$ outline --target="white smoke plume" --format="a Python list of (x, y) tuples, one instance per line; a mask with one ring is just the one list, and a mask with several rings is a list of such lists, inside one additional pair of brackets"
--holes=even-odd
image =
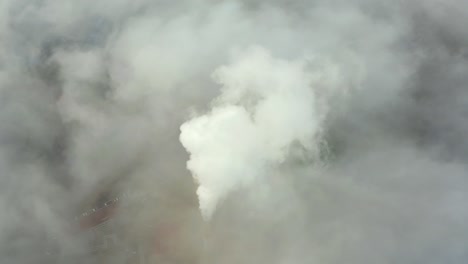
[[(126, 192), (158, 196), (143, 208), (136, 206), (120, 213), (122, 239), (153, 248), (154, 226), (182, 222), (184, 227), (168, 259), (157, 259), (170, 263), (324, 263), (466, 263), (468, 259), (467, 170), (468, 48), (468, 3), (463, 0), (411, 0), (407, 1), (343, 0), (192, 0), (170, 1), (138, 0), (0, 0), (0, 264), (49, 263), (126, 263), (123, 248), (103, 259), (85, 250), (93, 245), (69, 229), (85, 201), (110, 182), (119, 182)], [(207, 237), (200, 237), (199, 206), (206, 220)], [(61, 258), (46, 254), (52, 236)], [(205, 238), (206, 252), (196, 248)]]
[(323, 64), (319, 72), (307, 72), (307, 60), (287, 61), (273, 58), (267, 51), (259, 47), (252, 47), (229, 66), (224, 66), (215, 71), (214, 79), (223, 86), (221, 90), (222, 94), (216, 99), (212, 111), (208, 114), (194, 119), (181, 126), (181, 142), (191, 155), (188, 165), (199, 185), (197, 193), (199, 197), (201, 210), (206, 219), (210, 219), (219, 200), (224, 198), (237, 187), (260, 184), (270, 174), (294, 152), (295, 148), (309, 154), (312, 162), (318, 162), (320, 146), (322, 142), (323, 123), (327, 110), (323, 102), (328, 87), (341, 88), (337, 82), (336, 68)]

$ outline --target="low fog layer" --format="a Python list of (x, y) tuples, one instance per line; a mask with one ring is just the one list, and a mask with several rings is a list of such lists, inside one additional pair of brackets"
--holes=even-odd
[[(142, 212), (176, 221), (180, 210), (196, 211), (204, 217), (201, 264), (251, 263), (262, 264), (464, 263), (468, 262), (468, 72), (468, 2), (463, 0), (412, 0), (408, 1), (342, 0), (273, 0), (193, 0), (171, 1), (135, 0), (0, 0), (0, 262), (8, 264), (47, 263), (72, 263), (70, 259), (53, 260), (45, 255), (47, 237), (57, 238), (63, 255), (77, 255), (87, 244), (69, 230), (73, 217), (79, 213), (80, 204), (95, 192), (96, 185), (126, 177), (125, 188), (160, 197)], [(122, 232), (139, 240), (144, 232), (140, 227), (138, 210), (133, 210), (134, 227)]]

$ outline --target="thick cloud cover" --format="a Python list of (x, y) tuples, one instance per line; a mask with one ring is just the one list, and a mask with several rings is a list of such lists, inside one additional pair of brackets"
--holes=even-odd
[[(468, 152), (468, 30), (468, 2), (461, 0), (372, 1), (368, 0), (299, 1), (215, 0), (154, 1), (146, 0), (0, 0), (0, 242), (0, 263), (54, 263), (45, 254), (45, 237), (57, 237), (65, 255), (79, 252), (86, 245), (67, 229), (79, 203), (93, 192), (95, 184), (128, 175), (132, 187), (159, 194), (168, 199), (198, 199), (207, 224), (205, 263), (466, 263), (468, 259), (468, 180), (467, 176)], [(69, 259), (60, 259), (60, 263), (71, 263)]]

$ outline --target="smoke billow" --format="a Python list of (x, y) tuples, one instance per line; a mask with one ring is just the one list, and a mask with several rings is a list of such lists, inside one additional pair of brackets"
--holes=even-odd
[[(396, 1), (342, 0), (326, 1), (186, 0), (182, 1), (118, 0), (79, 1), (39, 0), (0, 0), (0, 245), (0, 263), (63, 263), (126, 262), (125, 258), (117, 254), (103, 261), (87, 252), (88, 241), (71, 229), (74, 216), (81, 213), (81, 204), (109, 182), (119, 181), (119, 188), (158, 196), (146, 206), (123, 209), (118, 218), (126, 223), (119, 232), (129, 241), (151, 241), (154, 224), (183, 223), (184, 231), (180, 233), (170, 262), (237, 263), (462, 263), (468, 262), (468, 191), (468, 140), (468, 33), (464, 26), (468, 21), (468, 4), (462, 0)], [(45, 254), (53, 237), (61, 258)], [(200, 212), (206, 221), (202, 227), (197, 223)], [(205, 243), (204, 250), (189, 245)]]
[(327, 92), (325, 87), (336, 85), (333, 81), (336, 74), (333, 67), (322, 66), (321, 72), (307, 73), (305, 61), (284, 61), (272, 58), (263, 48), (256, 47), (250, 49), (231, 65), (222, 67), (215, 72), (214, 77), (223, 87), (221, 96), (215, 100), (216, 104), (209, 115), (200, 117), (182, 125), (181, 142), (192, 155), (188, 165), (199, 185), (198, 193), (201, 209), (206, 218), (210, 218), (219, 200), (222, 199), (237, 187), (262, 183), (263, 179), (257, 180), (257, 178), (263, 178), (295, 152), (307, 153), (311, 162), (317, 161), (322, 136), (323, 122), (327, 110), (322, 101), (325, 94), (317, 94)]

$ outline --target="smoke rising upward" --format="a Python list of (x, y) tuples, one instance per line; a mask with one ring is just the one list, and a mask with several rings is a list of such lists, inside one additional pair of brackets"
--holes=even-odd
[[(140, 214), (132, 212), (129, 223), (122, 231), (129, 240), (142, 241), (154, 233), (149, 226), (164, 222), (178, 223), (190, 218), (174, 205), (198, 199), (211, 234), (206, 263), (467, 263), (468, 257), (467, 160), (468, 48), (468, 2), (461, 0), (374, 1), (370, 0), (272, 0), (187, 0), (170, 2), (147, 0), (0, 0), (0, 223), (0, 263), (14, 264), (41, 263), (93, 263), (93, 257), (84, 251), (88, 243), (68, 230), (73, 217), (81, 212), (80, 204), (105, 183), (125, 178), (124, 190), (157, 194), (160, 199)], [(56, 259), (44, 254), (46, 239), (56, 237), (63, 259)], [(76, 255), (89, 258), (67, 258)]]
[(249, 50), (229, 66), (224, 66), (215, 71), (214, 78), (223, 86), (222, 93), (215, 101), (213, 110), (208, 114), (194, 119), (181, 126), (181, 142), (191, 155), (188, 165), (199, 185), (197, 192), (200, 200), (200, 206), (205, 218), (210, 218), (219, 200), (224, 198), (237, 187), (257, 184), (274, 169), (282, 163), (296, 150), (302, 150), (312, 158), (311, 162), (318, 161), (319, 148), (322, 140), (323, 120), (327, 110), (321, 103), (321, 98), (313, 88), (329, 86), (333, 75), (330, 69), (322, 68), (320, 72), (306, 72), (306, 61), (286, 61), (272, 58), (264, 48), (256, 47)]

